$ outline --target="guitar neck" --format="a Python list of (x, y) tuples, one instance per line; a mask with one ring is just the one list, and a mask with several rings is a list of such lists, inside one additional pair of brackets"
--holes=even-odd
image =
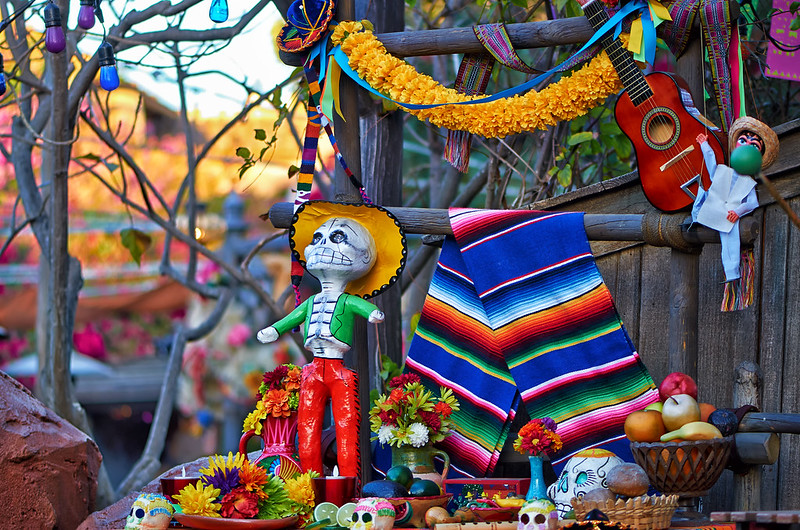
[[(619, 39), (615, 39), (609, 35), (605, 35), (600, 40), (634, 104), (636, 107), (654, 95), (643, 74), (635, 62), (632, 56), (622, 45)], [(601, 2), (597, 0), (590, 0), (586, 2), (580, 2), (585, 15), (595, 31), (599, 30), (609, 19), (608, 15), (603, 7)]]

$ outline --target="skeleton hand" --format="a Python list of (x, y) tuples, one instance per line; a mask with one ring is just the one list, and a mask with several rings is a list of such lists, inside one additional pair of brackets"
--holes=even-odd
[(270, 343), (275, 341), (279, 336), (278, 332), (274, 327), (270, 326), (261, 330), (257, 334), (257, 339), (262, 343)]
[(368, 318), (368, 322), (371, 323), (379, 323), (384, 321), (384, 313), (379, 310), (376, 309), (371, 312)]

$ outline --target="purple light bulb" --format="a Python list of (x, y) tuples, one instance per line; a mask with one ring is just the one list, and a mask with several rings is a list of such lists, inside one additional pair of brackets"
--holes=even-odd
[(46, 30), (45, 33), (45, 45), (47, 50), (52, 53), (59, 53), (64, 50), (66, 46), (66, 42), (61, 19), (60, 9), (52, 1), (44, 8), (44, 17)]
[(91, 29), (95, 23), (95, 18), (93, 0), (80, 0), (80, 7), (78, 15), (78, 26), (86, 30)]

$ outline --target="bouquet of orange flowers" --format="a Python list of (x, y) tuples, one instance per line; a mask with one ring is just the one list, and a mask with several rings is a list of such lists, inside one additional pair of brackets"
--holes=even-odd
[(299, 403), (299, 392), (301, 377), (301, 370), (298, 366), (291, 364), (283, 364), (270, 371), (264, 373), (262, 382), (258, 390), (258, 400), (255, 410), (250, 413), (244, 421), (243, 433), (252, 429), (256, 431), (256, 435), (260, 434), (262, 420), (270, 416), (275, 417), (287, 417), (297, 410)]
[(562, 447), (562, 442), (560, 437), (556, 432), (556, 424), (549, 416), (541, 419), (532, 419), (519, 430), (517, 438), (513, 445), (516, 451), (523, 454), (539, 455), (545, 453), (552, 455), (558, 452)]
[(418, 376), (414, 374), (405, 374), (389, 380), (388, 387), (391, 393), (381, 395), (375, 402), (369, 413), (371, 428), (377, 434), (377, 438), (382, 444), (386, 443), (398, 447), (408, 444), (417, 447), (443, 440), (448, 434), (453, 423), (451, 417), (452, 413), (459, 410), (459, 404), (450, 388), (440, 387), (440, 396), (435, 396), (423, 386)]

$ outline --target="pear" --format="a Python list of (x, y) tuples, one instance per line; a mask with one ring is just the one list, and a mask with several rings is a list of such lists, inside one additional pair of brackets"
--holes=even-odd
[(661, 436), (661, 442), (667, 442), (676, 439), (691, 440), (703, 440), (723, 437), (719, 429), (710, 423), (699, 421), (694, 421), (686, 424), (675, 430), (669, 432)]

